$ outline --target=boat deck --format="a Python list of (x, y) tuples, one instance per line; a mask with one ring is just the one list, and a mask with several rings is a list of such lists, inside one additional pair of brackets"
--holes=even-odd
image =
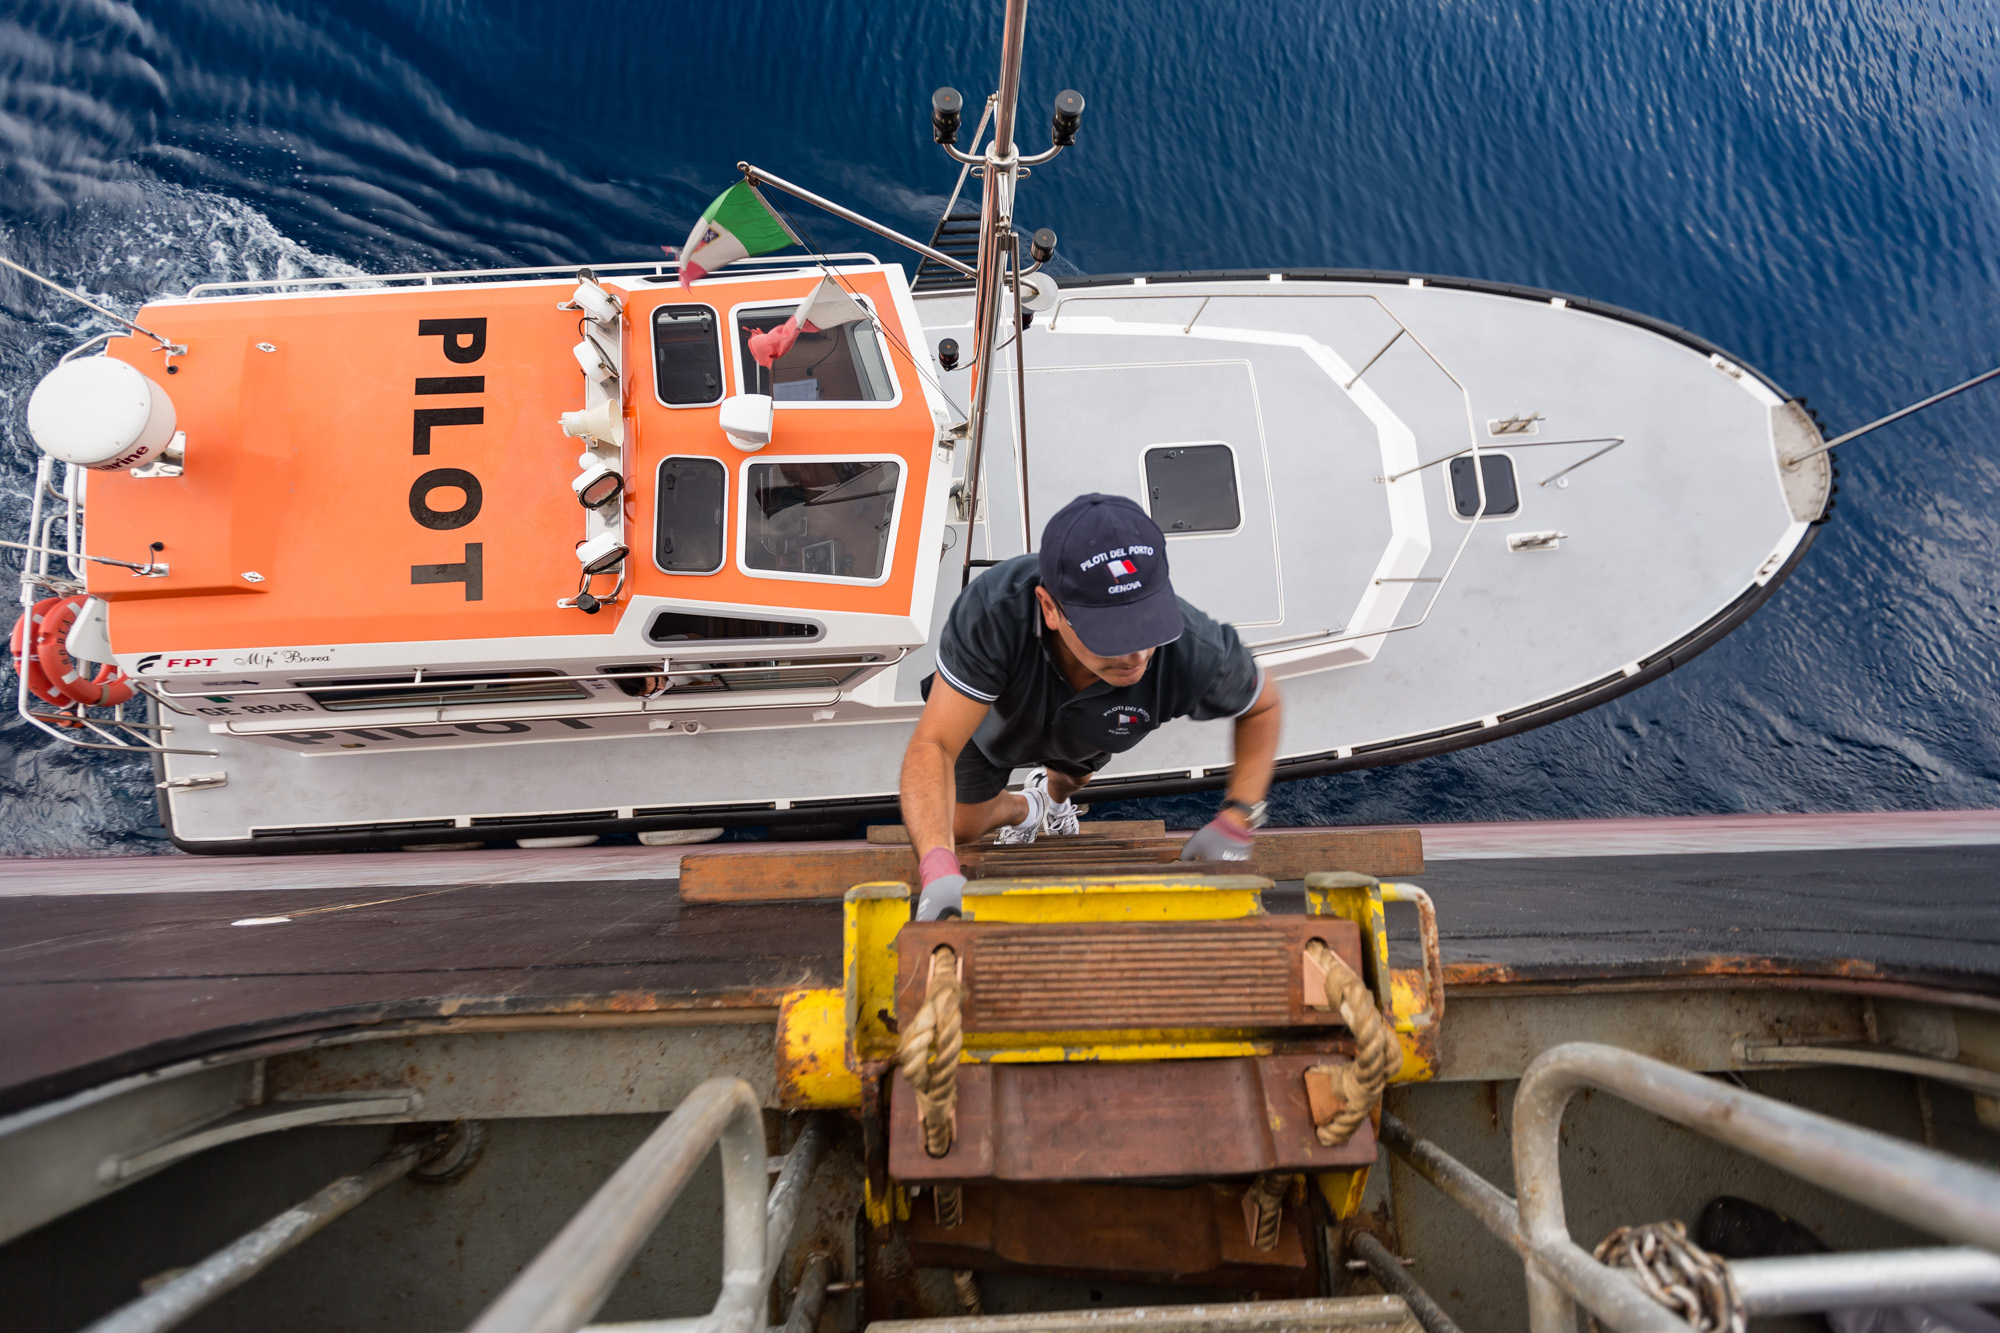
[[(39, 1105), (131, 1073), (367, 1025), (629, 1020), (637, 1012), (729, 1009), (770, 1012), (786, 988), (838, 983), (841, 915), (837, 904), (683, 905), (675, 890), (681, 849), (617, 848), (296, 857), (270, 860), (181, 857), (0, 862), (0, 1114)], [(1426, 826), (1424, 884), (1437, 903), (1448, 984), (1458, 987), (1779, 975), (1801, 985), (1915, 986), (2000, 998), (2000, 811), (1890, 815), (1779, 816)], [(1302, 896), (1280, 887), (1271, 910), (1302, 911)]]

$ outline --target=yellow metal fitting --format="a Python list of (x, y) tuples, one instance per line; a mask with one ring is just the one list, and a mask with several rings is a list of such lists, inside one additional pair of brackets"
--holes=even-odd
[(1159, 875), (979, 880), (967, 885), (964, 896), (965, 918), (983, 923), (1049, 923), (1228, 920), (1265, 914), (1261, 894), (1273, 887), (1271, 880), (1254, 875), (1184, 876), (1164, 872)]

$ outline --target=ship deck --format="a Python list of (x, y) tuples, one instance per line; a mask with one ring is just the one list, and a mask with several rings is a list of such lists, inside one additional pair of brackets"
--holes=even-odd
[[(180, 857), (0, 861), (0, 1115), (42, 1105), (129, 1075), (369, 1029), (649, 1021), (636, 1015), (723, 1010), (772, 1013), (785, 989), (839, 982), (841, 915), (837, 902), (720, 906), (682, 903), (676, 885), (682, 848), (594, 848), (225, 859)], [(1425, 826), (1425, 886), (1437, 903), (1448, 988), (1761, 984), (1950, 993), (2000, 1008), (2000, 810), (1863, 815), (1747, 816)], [(1271, 896), (1273, 912), (1304, 910), (1295, 883)], [(697, 850), (770, 849), (746, 842)]]

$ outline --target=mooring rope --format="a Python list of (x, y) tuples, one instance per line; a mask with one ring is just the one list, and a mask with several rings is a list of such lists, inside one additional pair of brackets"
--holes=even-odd
[(956, 1069), (963, 1046), (960, 985), (957, 956), (949, 946), (939, 946), (932, 954), (925, 1002), (899, 1037), (898, 1063), (915, 1096), (928, 1155), (940, 1158), (950, 1152), (955, 1132)]
[(1390, 1073), (1400, 1064), (1400, 1050), (1363, 980), (1321, 941), (1308, 941), (1307, 952), (1324, 971), (1328, 1006), (1337, 1009), (1356, 1040), (1356, 1057), (1348, 1064), (1330, 1067), (1337, 1079), (1336, 1093), (1343, 1104), (1330, 1121), (1315, 1128), (1319, 1143), (1330, 1147), (1346, 1143), (1379, 1102)]

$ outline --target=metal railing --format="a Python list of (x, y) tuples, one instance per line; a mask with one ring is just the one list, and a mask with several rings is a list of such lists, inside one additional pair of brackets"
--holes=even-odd
[[(832, 708), (849, 698), (853, 690), (904, 660), (912, 650), (907, 648), (869, 660), (838, 659), (781, 666), (742, 665), (701, 669), (690, 663), (639, 673), (603, 672), (530, 677), (530, 682), (611, 681), (668, 676), (696, 680), (711, 675), (788, 673), (788, 680), (768, 688), (672, 687), (622, 703), (580, 699), (572, 707), (555, 709), (470, 700), (291, 713), (242, 723), (235, 719), (209, 723), (210, 729), (227, 735), (254, 736), (325, 727), (351, 729), (382, 728), (411, 723), (533, 722)], [(229, 690), (227, 698), (249, 695), (307, 695), (316, 690), (357, 690), (372, 688), (335, 681), (316, 681), (298, 685)], [(148, 694), (173, 712), (194, 715), (172, 700), (210, 697), (170, 692)], [(426, 681), (380, 685), (385, 690), (420, 688)], [(824, 676), (840, 669), (848, 673), (830, 682)], [(449, 673), (439, 673), (438, 682), (449, 680)], [(799, 697), (809, 687), (816, 693)]]
[[(435, 1179), (449, 1179), (453, 1168), (468, 1163), (479, 1151), (480, 1136), (476, 1128), (461, 1123), (425, 1138), (405, 1139), (365, 1169), (342, 1177), (154, 1289), (91, 1324), (83, 1333), (164, 1333), (260, 1273), (311, 1236), (395, 1182), (424, 1169), (441, 1169)], [(357, 1105), (355, 1114), (368, 1113)]]
[[(528, 685), (682, 677), (693, 678), (746, 673), (790, 673), (804, 680), (813, 674), (842, 670), (853, 672), (897, 665), (912, 649), (904, 648), (893, 654), (865, 654), (846, 657), (735, 660), (710, 658), (662, 659), (662, 666), (638, 671), (531, 674), (509, 675), (509, 671), (537, 672), (536, 668), (506, 668), (485, 672), (469, 668), (414, 669), (410, 680), (384, 681), (367, 677), (357, 680), (334, 677), (296, 682), (289, 685), (226, 689), (229, 697), (339, 691), (349, 693), (407, 691), (428, 686), (467, 686), (502, 678)], [(185, 693), (167, 690), (161, 685), (161, 696), (173, 700), (205, 698), (222, 691), (215, 687)], [(427, 703), (411, 706), (418, 708), (437, 706)]]
[[(646, 260), (582, 265), (575, 264), (483, 269), (420, 271), (386, 274), (361, 273), (306, 277), (282, 277), (201, 283), (189, 289), (184, 299), (195, 299), (214, 294), (243, 294), (260, 289), (281, 288), (330, 287), (344, 284), (373, 285), (392, 283), (416, 283), (428, 286), (446, 282), (573, 277), (581, 267), (599, 274), (621, 273), (660, 276), (679, 273), (679, 262)], [(826, 262), (881, 263), (875, 255), (864, 252), (842, 252), (824, 255), (760, 256), (732, 262), (731, 270), (746, 271), (810, 267)]]
[(473, 1325), (468, 1333), (573, 1333), (588, 1323), (712, 1149), (719, 1149), (724, 1185), (722, 1290), (711, 1313), (698, 1319), (626, 1324), (620, 1328), (701, 1329), (705, 1333), (762, 1333), (766, 1292), (789, 1241), (822, 1140), (822, 1126), (811, 1121), (787, 1156), (779, 1180), (766, 1197), (768, 1173), (761, 1106), (749, 1085), (741, 1079), (718, 1076), (701, 1083), (659, 1128), (654, 1131)]
[[(1257, 657), (1326, 647), (1421, 628), (1428, 620), (1486, 514), (1489, 504), (1483, 466), (1478, 461), (1485, 450), (1509, 447), (1504, 439), (1482, 445), (1468, 390), (1415, 332), (1375, 294), (1350, 294), (1245, 290), (1204, 296), (1195, 312), (1179, 330), (1188, 336), (1215, 302), (1291, 300), (1318, 302), (1358, 301), (1373, 304), (1396, 329), (1356, 372), (1336, 382), (1344, 394), (1351, 394), (1390, 349), (1406, 339), (1459, 392), (1467, 433), (1465, 446), (1418, 466), (1375, 478), (1386, 488), (1449, 458), (1469, 456), (1474, 460), (1473, 475), (1479, 503), (1441, 575), (1429, 577), (1377, 575), (1370, 586), (1430, 584), (1431, 593), (1416, 619), (1358, 631), (1344, 627), (1323, 631), (1312, 631), (1249, 645)], [(1191, 299), (1187, 294), (1141, 286), (1126, 290), (1064, 294), (1050, 313), (1048, 331), (1056, 333), (1067, 308), (1102, 303)], [(1302, 332), (1299, 336), (1325, 348), (1322, 341)]]
[(1600, 1089), (1832, 1192), (1931, 1233), (1975, 1246), (1728, 1261), (1726, 1266), (1745, 1314), (1760, 1315), (1909, 1302), (2000, 1298), (2000, 1180), (1998, 1173), (1623, 1050), (1593, 1043), (1567, 1043), (1545, 1052), (1529, 1066), (1516, 1093), (1513, 1122), (1513, 1152), (1518, 1202), (1385, 1112), (1380, 1135), (1389, 1149), (1523, 1256), (1532, 1333), (1573, 1333), (1577, 1304), (1620, 1333), (1688, 1333), (1689, 1325), (1652, 1299), (1626, 1270), (1603, 1265), (1570, 1237), (1564, 1212), (1559, 1159), (1561, 1120), (1571, 1097), (1587, 1088)]
[[(24, 618), (45, 595), (72, 596), (86, 591), (83, 565), (92, 561), (123, 566), (142, 576), (156, 567), (91, 556), (83, 550), (83, 507), (78, 498), (79, 469), (66, 463), (62, 489), (53, 486), (54, 460), (44, 454), (39, 460), (31, 498), (27, 542), (8, 544), (24, 550), (18, 597)], [(16, 713), (33, 728), (69, 746), (86, 749), (159, 754), (172, 753), (214, 757), (218, 751), (161, 746), (148, 734), (165, 730), (164, 726), (130, 714), (127, 703), (106, 708), (72, 704), (64, 708), (48, 704), (30, 691), (25, 663), (15, 674)], [(23, 654), (34, 652), (32, 642), (24, 627)], [(53, 533), (62, 524), (64, 541), (58, 547)], [(51, 511), (47, 505), (52, 499), (59, 506)]]

